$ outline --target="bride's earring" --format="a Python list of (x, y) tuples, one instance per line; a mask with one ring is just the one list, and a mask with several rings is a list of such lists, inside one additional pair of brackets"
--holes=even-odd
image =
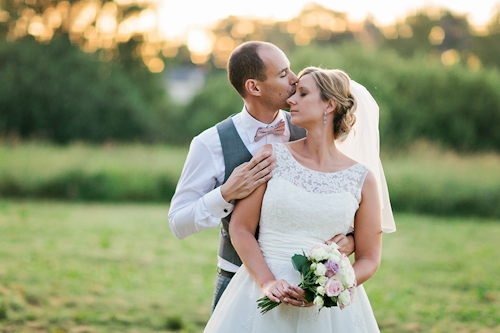
[(325, 110), (324, 115), (324, 125), (326, 125), (326, 117), (327, 113)]

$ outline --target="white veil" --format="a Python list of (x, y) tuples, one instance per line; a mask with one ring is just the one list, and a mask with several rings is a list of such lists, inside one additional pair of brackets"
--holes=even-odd
[(357, 101), (357, 108), (355, 112), (356, 118), (356, 122), (348, 136), (342, 143), (337, 143), (338, 149), (346, 155), (369, 168), (375, 175), (377, 180), (381, 203), (382, 223), (382, 231), (385, 233), (391, 233), (396, 231), (395, 223), (390, 202), (387, 184), (380, 158), (379, 121), (379, 108), (376, 102), (366, 88), (352, 80), (351, 82), (352, 92)]

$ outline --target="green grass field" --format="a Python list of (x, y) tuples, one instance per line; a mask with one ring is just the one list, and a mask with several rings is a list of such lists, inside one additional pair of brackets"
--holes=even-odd
[[(49, 201), (19, 201), (1, 200), (0, 205), (0, 332), (182, 332), (201, 332), (209, 316), (215, 273), (218, 230), (208, 230), (179, 241), (170, 232), (167, 219), (168, 205), (69, 203)], [(384, 236), (383, 259), (379, 271), (365, 286), (382, 332), (500, 332), (500, 266), (499, 255), (500, 225), (497, 220), (473, 218), (439, 218), (421, 215), (396, 214), (398, 232)]]

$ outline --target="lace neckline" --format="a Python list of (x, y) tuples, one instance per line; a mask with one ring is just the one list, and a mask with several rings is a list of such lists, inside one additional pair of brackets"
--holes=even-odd
[(293, 155), (290, 150), (286, 145), (282, 143), (281, 145), (284, 149), (285, 150), (287, 155), (294, 161), (294, 163), (301, 167), (303, 169), (321, 174), (332, 175), (344, 172), (349, 170), (360, 164), (361, 163), (356, 163), (344, 169), (338, 171), (330, 172), (324, 172), (311, 169), (305, 166), (298, 162), (296, 158)]

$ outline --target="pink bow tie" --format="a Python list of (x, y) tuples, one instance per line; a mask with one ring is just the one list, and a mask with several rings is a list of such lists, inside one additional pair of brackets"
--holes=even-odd
[(268, 134), (283, 135), (285, 128), (285, 122), (281, 119), (275, 126), (263, 127), (259, 127), (254, 138), (255, 141), (258, 141)]

